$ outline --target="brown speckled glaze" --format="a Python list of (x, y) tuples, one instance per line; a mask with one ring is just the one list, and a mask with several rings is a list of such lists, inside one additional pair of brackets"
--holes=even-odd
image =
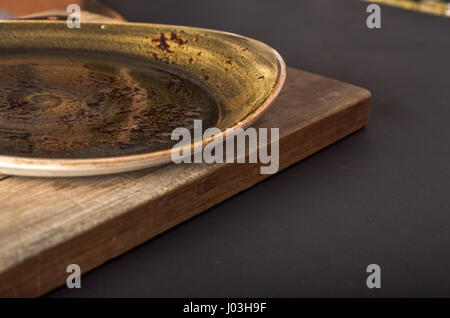
[(170, 139), (171, 131), (178, 127), (193, 129), (193, 119), (203, 120), (203, 128), (214, 126), (219, 119), (219, 103), (205, 89), (186, 78), (157, 69), (145, 63), (123, 58), (114, 58), (102, 59), (94, 54), (87, 55), (75, 52), (63, 54), (55, 54), (42, 52), (14, 53), (0, 53), (0, 154), (31, 157), (50, 158), (94, 158), (145, 153), (169, 148), (177, 142)]
[[(171, 161), (171, 149), (174, 142), (170, 140), (170, 133), (177, 127), (192, 128), (193, 119), (203, 119), (203, 129), (214, 126), (222, 130), (223, 135), (227, 129), (246, 128), (269, 107), (280, 91), (285, 79), (286, 68), (283, 60), (276, 51), (263, 43), (230, 33), (189, 27), (149, 24), (83, 22), (80, 30), (67, 28), (65, 21), (3, 21), (0, 30), (0, 173), (34, 176), (82, 176), (122, 172), (160, 165)], [(196, 145), (211, 142), (215, 137), (206, 140), (196, 141)]]

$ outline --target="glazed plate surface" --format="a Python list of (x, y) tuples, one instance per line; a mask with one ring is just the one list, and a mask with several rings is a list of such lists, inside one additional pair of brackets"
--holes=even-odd
[[(1, 22), (0, 35), (0, 173), (33, 176), (83, 176), (116, 173), (157, 166), (171, 161), (170, 150), (179, 141), (170, 139), (174, 128), (183, 127), (192, 131), (194, 120), (202, 120), (203, 128), (217, 127), (224, 133), (226, 129), (249, 126), (273, 102), (285, 81), (285, 65), (278, 53), (263, 43), (237, 35), (216, 31), (179, 26), (121, 23), (82, 23), (82, 29), (68, 29), (64, 22), (31, 21)], [(205, 144), (211, 140), (196, 141)]]

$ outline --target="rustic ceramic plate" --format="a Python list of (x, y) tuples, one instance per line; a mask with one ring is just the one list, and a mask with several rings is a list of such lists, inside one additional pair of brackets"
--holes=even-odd
[[(170, 151), (176, 142), (171, 140), (171, 132), (178, 127), (193, 129), (193, 120), (202, 119), (204, 128), (217, 127), (224, 133), (227, 128), (247, 127), (273, 102), (282, 87), (285, 77), (285, 64), (278, 53), (261, 42), (229, 33), (188, 27), (146, 24), (118, 23), (83, 23), (81, 29), (69, 29), (64, 22), (34, 21), (1, 22), (0, 33), (0, 173), (33, 176), (83, 176), (115, 173), (157, 166), (171, 161)], [(204, 140), (197, 143), (206, 143), (212, 140)]]

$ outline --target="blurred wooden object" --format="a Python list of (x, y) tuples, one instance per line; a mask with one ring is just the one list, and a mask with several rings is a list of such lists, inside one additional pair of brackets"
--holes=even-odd
[(110, 8), (106, 6), (97, 0), (0, 0), (0, 9), (7, 12), (16, 17), (33, 16), (40, 14), (51, 12), (66, 12), (67, 5), (74, 4), (78, 4), (82, 10), (118, 20), (125, 21), (125, 19), (119, 14)]

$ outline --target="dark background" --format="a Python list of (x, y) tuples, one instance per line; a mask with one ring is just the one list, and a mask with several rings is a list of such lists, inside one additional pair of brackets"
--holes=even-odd
[[(366, 28), (367, 3), (348, 0), (271, 1), (253, 0), (126, 1), (109, 0), (105, 1), (131, 21), (186, 25), (226, 30), (258, 39), (276, 48), (285, 58), (288, 65), (365, 87), (373, 93), (370, 122), (366, 128), (135, 249), (83, 276), (81, 290), (69, 290), (64, 286), (48, 296), (236, 297), (421, 296), (450, 296), (450, 126), (450, 19), (382, 6), (380, 30)], [(366, 266), (373, 263), (381, 265), (381, 290), (369, 290), (366, 286)]]

